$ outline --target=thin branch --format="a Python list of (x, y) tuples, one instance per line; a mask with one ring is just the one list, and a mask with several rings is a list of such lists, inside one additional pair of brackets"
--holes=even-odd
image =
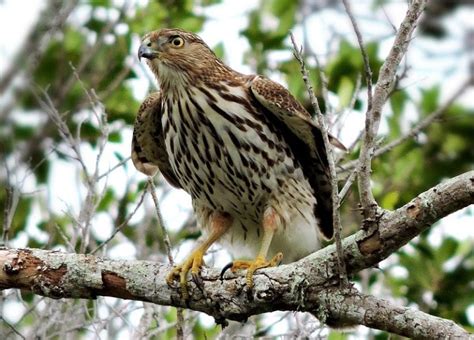
[(354, 31), (356, 35), (359, 46), (363, 59), (365, 75), (366, 82), (367, 86), (367, 90), (368, 106), (367, 111), (371, 111), (372, 107), (372, 69), (371, 71), (368, 55), (365, 49), (362, 36), (357, 23), (351, 9), (350, 5), (347, 0), (343, 0), (343, 4), (352, 24)]
[(339, 201), (339, 205), (341, 205), (344, 199), (350, 188), (354, 182), (356, 178), (357, 174), (357, 169), (353, 169), (353, 170), (347, 179), (346, 182), (339, 193), (339, 197), (338, 195)]
[[(88, 248), (90, 236), (89, 238), (90, 223), (94, 213), (100, 201), (100, 199), (104, 194), (106, 187), (104, 184), (104, 192), (100, 194), (97, 193), (96, 186), (98, 184), (99, 172), (99, 165), (108, 140), (109, 130), (107, 122), (107, 115), (104, 106), (97, 97), (94, 90), (89, 90), (82, 81), (77, 70), (71, 62), (68, 62), (73, 72), (73, 76), (80, 85), (88, 99), (91, 111), (97, 121), (100, 131), (100, 136), (97, 141), (99, 146), (95, 161), (95, 166), (92, 175), (85, 173), (85, 185), (87, 189), (86, 198), (80, 212), (79, 218), (82, 222), (82, 239), (80, 251), (83, 252)], [(77, 131), (77, 136), (75, 140), (80, 141), (81, 124), (78, 124)], [(80, 152), (77, 157), (81, 157)]]
[[(4, 217), (2, 226), (3, 228), (1, 243), (6, 246), (8, 245), (10, 229), (16, 209), (20, 199), (20, 193), (18, 189), (14, 187), (9, 184), (7, 184), (5, 188), (5, 199), (3, 217)], [(7, 176), (9, 176), (8, 167), (7, 169)]]
[(147, 189), (150, 193), (154, 202), (155, 210), (159, 226), (163, 234), (163, 238), (168, 259), (171, 265), (174, 265), (174, 261), (171, 250), (171, 244), (169, 236), (165, 226), (163, 220), (159, 205), (158, 199), (156, 193), (156, 189), (152, 177), (148, 177), (147, 184)]
[(128, 157), (122, 160), (104, 173), (99, 175), (97, 178), (98, 181), (105, 177), (106, 177), (112, 173), (113, 171), (127, 163), (131, 158), (129, 155)]
[(110, 242), (115, 236), (118, 233), (126, 226), (127, 226), (132, 217), (135, 215), (139, 208), (143, 203), (147, 188), (146, 186), (135, 208), (125, 219), (120, 225), (115, 228), (114, 232), (110, 235), (108, 239), (103, 242), (93, 250), (89, 254), (94, 254), (99, 250)]
[[(421, 120), (416, 124), (407, 132), (398, 138), (376, 149), (374, 153), (373, 158), (378, 157), (383, 154), (391, 150), (397, 146), (410, 139), (414, 137), (422, 131), (432, 124), (444, 114), (454, 102), (462, 96), (469, 88), (470, 80), (468, 79), (462, 83), (458, 89), (438, 108), (427, 116)], [(357, 160), (353, 160), (341, 165), (340, 168), (344, 171), (353, 169), (357, 166), (358, 162)]]
[(405, 141), (414, 137), (430, 125), (442, 115), (458, 98), (464, 94), (469, 87), (469, 80), (460, 86), (460, 87), (444, 104), (423, 119), (417, 124), (409, 131), (405, 134), (389, 143), (377, 149), (374, 154), (374, 157), (376, 157), (391, 150)]
[(418, 20), (426, 4), (427, 0), (414, 0), (410, 4), (406, 15), (401, 24), (392, 47), (385, 61), (380, 70), (379, 76), (374, 91), (372, 105), (371, 109), (367, 111), (365, 125), (365, 130), (364, 137), (359, 158), (358, 173), (358, 181), (361, 203), (366, 220), (375, 220), (376, 211), (378, 206), (373, 196), (370, 180), (371, 170), (371, 161), (373, 156), (375, 145), (375, 138), (377, 134), (380, 122), (382, 109), (393, 86), (397, 69), (405, 53)]
[[(148, 189), (152, 197), (155, 206), (155, 210), (158, 222), (163, 235), (163, 239), (168, 259), (171, 265), (174, 265), (174, 260), (172, 255), (170, 238), (166, 228), (164, 224), (162, 216), (159, 205), (158, 199), (156, 193), (156, 189), (154, 185), (152, 176), (147, 179)], [(184, 312), (182, 308), (177, 308), (177, 321), (176, 328), (177, 338), (180, 340), (184, 339), (184, 326), (185, 328)]]
[[(22, 70), (28, 78), (37, 67), (42, 56), (47, 50), (49, 40), (59, 31), (63, 28), (66, 21), (69, 16), (76, 7), (79, 2), (78, 0), (66, 1), (60, 1), (52, 0), (47, 3), (45, 8), (42, 12), (37, 23), (32, 27), (28, 36), (14, 57), (12, 58), (13, 62), (8, 69), (4, 71), (0, 80), (0, 93), (3, 93), (17, 74)], [(2, 111), (0, 114), (0, 118), (4, 118), (8, 112)]]
[(12, 332), (14, 333), (22, 339), (26, 339), (26, 337), (21, 334), (17, 329), (1, 316), (0, 315), (0, 320), (1, 320), (3, 324), (7, 325), (8, 329), (9, 327), (11, 331)]
[[(221, 282), (218, 269), (203, 268), (201, 284), (199, 288), (192, 280), (187, 281), (190, 299), (183, 302), (179, 290), (168, 286), (165, 279), (170, 269), (168, 265), (146, 261), (107, 260), (88, 255), (72, 254), (34, 249), (0, 249), (0, 289), (19, 288), (54, 298), (94, 298), (98, 296), (111, 296), (127, 299), (147, 301), (162, 305), (168, 305), (201, 311), (213, 316), (220, 322), (229, 319), (241, 321), (252, 315), (278, 310), (291, 310), (310, 311), (321, 320), (334, 326), (344, 324), (360, 324), (411, 337), (423, 337), (431, 331), (443, 331), (446, 337), (469, 336), (463, 329), (453, 323), (415, 310), (394, 306), (374, 297), (365, 296), (353, 290), (340, 290), (338, 286), (339, 278), (336, 247), (332, 244), (295, 263), (262, 270), (255, 274), (253, 287), (250, 291), (242, 275), (228, 275)], [(474, 170), (446, 181), (421, 194), (406, 205), (392, 212), (387, 212), (380, 218), (377, 230), (369, 232), (361, 230), (343, 240), (346, 265), (349, 273), (354, 274), (365, 268), (373, 267), (437, 221), (455, 211), (474, 203)], [(350, 310), (362, 312), (354, 315)], [(415, 326), (429, 324), (429, 329), (424, 326)], [(402, 326), (398, 320), (405, 320)]]
[(338, 257), (339, 277), (341, 285), (347, 285), (348, 282), (346, 270), (343, 259), (341, 236), (341, 225), (339, 211), (339, 199), (338, 192), (337, 177), (332, 149), (332, 147), (329, 141), (328, 132), (324, 117), (320, 109), (317, 99), (314, 94), (312, 86), (310, 82), (308, 72), (305, 66), (305, 61), (292, 33), (290, 31), (290, 35), (294, 51), (294, 55), (298, 62), (300, 63), (302, 76), (312, 105), (316, 113), (318, 121), (322, 134), (327, 155), (331, 180), (332, 191), (331, 196), (333, 204), (333, 224), (335, 232), (335, 239), (337, 250), (339, 255)]

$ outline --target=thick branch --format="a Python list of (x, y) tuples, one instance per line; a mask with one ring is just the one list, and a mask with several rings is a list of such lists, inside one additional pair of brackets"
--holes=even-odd
[[(297, 310), (313, 312), (321, 318), (321, 314), (334, 323), (343, 324), (359, 323), (371, 327), (389, 330), (398, 334), (423, 337), (416, 329), (408, 330), (394, 323), (393, 329), (380, 326), (379, 316), (368, 317), (375, 305), (390, 311), (390, 320), (395, 320), (398, 312), (400, 318), (420, 318), (444, 328), (447, 322), (430, 316), (423, 313), (378, 302), (377, 298), (363, 297), (358, 293), (336, 290), (339, 281), (335, 246), (331, 245), (295, 263), (259, 271), (254, 277), (254, 287), (249, 291), (243, 276), (232, 275), (220, 280), (218, 271), (214, 269), (203, 269), (203, 287), (198, 289), (192, 280), (188, 282), (190, 298), (187, 302), (182, 301), (179, 290), (166, 284), (165, 277), (170, 268), (164, 264), (142, 261), (104, 260), (89, 255), (67, 254), (53, 251), (20, 249), (0, 249), (0, 289), (17, 288), (29, 290), (37, 294), (55, 298), (94, 298), (100, 295), (153, 302), (162, 305), (191, 308), (212, 315), (219, 321), (225, 319), (244, 320), (251, 315), (278, 310)], [(455, 211), (474, 203), (474, 170), (449, 180), (423, 193), (404, 206), (392, 212), (387, 212), (379, 219), (377, 231), (369, 233), (363, 230), (343, 240), (344, 258), (349, 274), (375, 265), (441, 218)], [(328, 294), (347, 294), (348, 302), (340, 301), (335, 305), (328, 300)], [(353, 315), (349, 307), (356, 302), (360, 315)]]
[(322, 302), (321, 304), (328, 308), (327, 312), (328, 316), (327, 323), (331, 325), (333, 315), (337, 318), (343, 317), (345, 322), (355, 324), (363, 324), (368, 327), (387, 331), (411, 338), (418, 339), (451, 339), (455, 338), (462, 339), (470, 337), (467, 332), (452, 321), (437, 317), (405, 307), (400, 307), (392, 304), (389, 301), (351, 291), (350, 294), (329, 290), (318, 297)]

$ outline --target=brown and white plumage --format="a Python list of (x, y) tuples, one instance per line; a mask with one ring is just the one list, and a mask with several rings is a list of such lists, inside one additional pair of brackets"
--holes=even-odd
[(147, 34), (143, 39), (138, 56), (144, 57), (159, 82), (161, 92), (151, 94), (141, 106), (134, 129), (132, 159), (138, 170), (150, 175), (158, 169), (172, 185), (184, 189), (191, 195), (198, 222), (208, 237), (179, 270), (182, 285), (189, 268), (195, 274), (203, 259), (197, 260), (215, 240), (219, 240), (238, 257), (257, 257), (258, 265), (248, 261), (237, 261), (252, 273), (257, 269), (275, 263), (261, 259), (267, 256), (274, 257), (282, 252), (284, 261), (290, 262), (305, 256), (319, 248), (319, 230), (326, 239), (333, 236), (331, 189), (326, 152), (320, 130), (309, 114), (284, 87), (262, 76), (240, 74), (222, 63), (197, 35), (177, 29), (164, 29)]
[(161, 97), (159, 91), (151, 94), (144, 100), (139, 109), (135, 122), (132, 140), (132, 150), (131, 154), (132, 162), (138, 170), (149, 176), (155, 175), (157, 171), (160, 171), (167, 181), (175, 187), (180, 188), (179, 180), (176, 177), (169, 161), (169, 157), (165, 148), (165, 143), (161, 121), (162, 116)]

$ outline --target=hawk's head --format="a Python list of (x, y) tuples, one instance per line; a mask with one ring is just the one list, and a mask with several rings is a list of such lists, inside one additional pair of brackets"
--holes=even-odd
[(202, 39), (193, 33), (178, 29), (162, 29), (148, 33), (144, 36), (138, 51), (138, 55), (139, 59), (146, 58), (149, 66), (155, 74), (161, 83), (170, 79), (168, 78), (180, 79), (184, 76), (189, 80), (198, 77), (212, 69), (216, 70), (216, 66), (223, 66), (222, 62), (218, 59), (214, 53)]

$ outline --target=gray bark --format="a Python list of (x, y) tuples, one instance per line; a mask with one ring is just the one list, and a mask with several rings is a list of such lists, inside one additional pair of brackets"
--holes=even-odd
[[(10, 249), (4, 248), (0, 250), (0, 289), (13, 288), (29, 290), (37, 294), (53, 298), (81, 298), (92, 299), (99, 295), (152, 302), (157, 304), (188, 308), (206, 313), (215, 317), (217, 322), (223, 323), (227, 319), (242, 321), (252, 315), (279, 310), (310, 311), (322, 321), (334, 326), (342, 326), (359, 324), (415, 338), (469, 337), (468, 333), (451, 321), (438, 318), (413, 309), (398, 307), (376, 297), (363, 295), (353, 289), (339, 289), (336, 247), (332, 244), (295, 263), (258, 271), (254, 277), (254, 287), (248, 288), (242, 275), (227, 274), (221, 282), (218, 270), (204, 268), (202, 274), (202, 288), (190, 280), (188, 284), (190, 297), (188, 301), (183, 301), (176, 287), (169, 287), (164, 279), (170, 269), (168, 265), (146, 261), (109, 260), (87, 255), (35, 249)], [(392, 212), (383, 211), (377, 221), (375, 229), (359, 231), (343, 240), (344, 260), (349, 274), (374, 266), (440, 219), (462, 208), (474, 203), (474, 171), (470, 171), (440, 184), (421, 194), (404, 206)]]

